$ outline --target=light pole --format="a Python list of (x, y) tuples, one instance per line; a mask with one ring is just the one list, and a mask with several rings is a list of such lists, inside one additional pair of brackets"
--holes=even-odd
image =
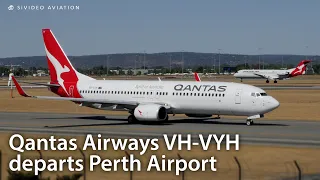
[(136, 73), (136, 62), (139, 55), (136, 55), (136, 58), (134, 60), (134, 76)]
[(220, 53), (221, 49), (218, 49), (219, 54), (218, 55), (218, 60), (219, 62), (218, 67), (218, 71), (220, 75)]
[(109, 55), (107, 55), (107, 75), (108, 77), (109, 65)]
[(170, 60), (170, 75), (172, 72), (171, 67), (172, 55), (171, 53), (169, 56), (170, 57), (169, 62)]
[(182, 62), (181, 63), (182, 73), (183, 75), (184, 63), (184, 51), (182, 51)]
[(144, 49), (144, 71), (145, 69), (145, 65), (146, 55), (146, 51)]
[(260, 63), (261, 65), (260, 60), (260, 50), (263, 48), (258, 48), (259, 58), (259, 69), (261, 69)]

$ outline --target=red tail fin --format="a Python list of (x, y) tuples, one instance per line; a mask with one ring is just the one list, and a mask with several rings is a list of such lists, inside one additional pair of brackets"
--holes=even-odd
[(57, 95), (64, 96), (81, 97), (77, 91), (77, 84), (80, 79), (88, 80), (92, 78), (79, 73), (74, 68), (66, 55), (50, 29), (42, 29), (43, 38), (45, 47), (48, 64), (49, 72), (50, 70), (51, 84), (58, 84), (61, 86), (59, 89), (55, 88), (50, 90), (54, 91)]
[(305, 74), (307, 64), (311, 62), (311, 60), (302, 60), (298, 65), (292, 72), (291, 70), (290, 77), (292, 77), (300, 75)]
[(196, 81), (201, 81), (201, 80), (197, 72), (195, 72), (194, 75)]

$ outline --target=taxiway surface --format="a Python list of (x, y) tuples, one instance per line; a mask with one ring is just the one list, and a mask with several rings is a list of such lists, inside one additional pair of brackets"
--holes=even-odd
[(163, 134), (167, 134), (170, 136), (173, 134), (191, 134), (195, 140), (199, 139), (198, 134), (230, 134), (232, 138), (236, 134), (240, 134), (240, 143), (255, 144), (271, 144), (295, 146), (307, 146), (320, 147), (320, 122), (312, 121), (272, 120), (256, 120), (254, 125), (250, 126), (246, 126), (245, 119), (241, 120), (224, 119), (178, 118), (174, 118), (165, 124), (127, 124), (127, 117), (121, 116), (108, 116), (104, 115), (98, 116), (66, 114), (32, 113), (6, 113), (0, 113), (0, 131), (5, 132), (18, 133), (34, 133), (55, 134), (72, 135), (101, 134), (110, 137), (119, 137), (124, 138), (133, 137), (140, 138), (163, 137)]

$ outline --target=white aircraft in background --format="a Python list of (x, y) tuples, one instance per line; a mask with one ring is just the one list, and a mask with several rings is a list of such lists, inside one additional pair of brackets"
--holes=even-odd
[(276, 82), (277, 84), (277, 80), (289, 79), (289, 78), (305, 74), (307, 64), (312, 61), (308, 60), (303, 60), (298, 64), (299, 65), (295, 68), (284, 70), (262, 70), (258, 69), (256, 70), (254, 69), (250, 70), (248, 69), (240, 70), (234, 74), (234, 77), (239, 78), (241, 79), (241, 83), (243, 79), (267, 79), (265, 83), (269, 83), (269, 80), (273, 80), (275, 84)]
[(44, 84), (53, 92), (61, 97), (49, 96), (30, 96), (20, 86), (14, 76), (12, 78), (20, 95), (30, 98), (53, 100), (62, 100), (71, 101), (79, 105), (104, 110), (121, 110), (127, 111), (131, 114), (128, 118), (128, 123), (135, 123), (139, 121), (153, 121), (164, 122), (168, 121), (168, 114), (185, 114), (191, 117), (210, 117), (213, 115), (224, 115), (247, 116), (247, 125), (253, 124), (253, 119), (264, 117), (264, 114), (276, 109), (279, 105), (278, 101), (269, 95), (263, 90), (254, 86), (240, 83), (218, 82), (201, 82), (179, 81), (159, 81), (137, 80), (97, 80), (82, 74), (77, 71), (72, 65), (50, 29), (43, 29), (42, 31), (50, 76), (51, 80), (50, 84)]

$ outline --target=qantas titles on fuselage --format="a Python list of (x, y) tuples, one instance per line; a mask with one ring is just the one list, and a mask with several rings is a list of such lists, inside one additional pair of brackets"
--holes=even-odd
[[(174, 86), (174, 90), (177, 91), (192, 91), (209, 92), (225, 92), (227, 87), (228, 86), (224, 86), (206, 85), (188, 85), (178, 84)], [(135, 88), (138, 89), (149, 89), (160, 90), (164, 89), (164, 86), (162, 85), (136, 85)], [(89, 88), (90, 90), (90, 87)]]
[(195, 91), (212, 92), (210, 91), (219, 92), (225, 92), (227, 86), (223, 86), (207, 85), (187, 85), (185, 86), (181, 84), (179, 84), (174, 86), (174, 90), (179, 91)]

